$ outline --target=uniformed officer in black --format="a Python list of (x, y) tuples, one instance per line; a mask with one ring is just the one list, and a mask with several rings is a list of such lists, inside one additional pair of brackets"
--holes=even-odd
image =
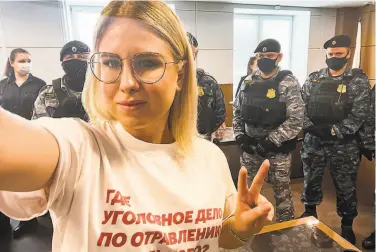
[(39, 95), (34, 104), (33, 119), (47, 116), (56, 118), (69, 117), (79, 118), (86, 121), (88, 120), (87, 114), (85, 112), (81, 102), (81, 96), (84, 86), (87, 68), (87, 63), (90, 50), (88, 46), (82, 42), (78, 41), (70, 41), (62, 49), (60, 53), (60, 59), (65, 75), (61, 78), (56, 79), (52, 81), (52, 85), (47, 85), (41, 90)]
[[(226, 117), (226, 113), (224, 96), (220, 87), (216, 80), (202, 69), (198, 68), (196, 73), (197, 77), (198, 93), (198, 120), (197, 125), (198, 131), (206, 140), (211, 140), (212, 133), (218, 130), (220, 126), (224, 123)], [(192, 47), (193, 54), (195, 59), (197, 58), (198, 50), (198, 43), (195, 37), (191, 33), (187, 33), (188, 39)]]
[[(36, 77), (31, 74), (31, 55), (25, 50), (21, 48), (17, 48), (12, 51), (7, 62), (5, 73), (6, 78), (0, 82), (0, 106), (8, 111), (30, 120), (32, 116), (32, 109), (39, 92), (46, 84), (44, 81)], [(22, 222), (17, 226), (13, 232), (13, 237), (18, 238), (27, 233), (34, 231), (38, 225), (37, 219), (33, 219), (33, 220)], [(0, 213), (0, 237), (5, 235), (10, 229), (10, 225), (9, 218)]]
[(356, 181), (360, 158), (359, 145), (357, 141), (357, 134), (367, 118), (369, 109), (370, 95), (370, 85), (366, 74), (360, 69), (351, 69), (348, 63), (351, 53), (351, 38), (345, 35), (338, 35), (325, 42), (324, 47), (327, 51), (326, 60), (327, 68), (311, 73), (302, 88), (302, 97), (306, 105), (306, 110), (303, 129), (306, 133), (301, 151), (304, 175), (304, 186), (302, 196), (302, 201), (305, 206), (305, 211), (302, 217), (313, 216), (317, 217), (316, 206), (322, 202), (323, 196), (321, 185), (325, 167), (329, 169), (336, 190), (337, 204), (337, 214), (342, 218), (341, 225), (341, 236), (353, 244), (357, 241), (352, 226), (357, 213), (357, 206)]
[(292, 160), (291, 152), (296, 148), (296, 137), (303, 127), (304, 105), (301, 95), (298, 81), (291, 71), (280, 69), (279, 64), (283, 57), (280, 44), (276, 39), (267, 39), (259, 43), (256, 49), (258, 70), (245, 78), (234, 103), (234, 109), (233, 128), (236, 141), (244, 151), (240, 157), (240, 163), (248, 170), (248, 184), (251, 184), (258, 171), (260, 164), (267, 158), (270, 162), (268, 181), (272, 184), (276, 203), (276, 220), (280, 222), (292, 220), (295, 216), (290, 183), (291, 164)]

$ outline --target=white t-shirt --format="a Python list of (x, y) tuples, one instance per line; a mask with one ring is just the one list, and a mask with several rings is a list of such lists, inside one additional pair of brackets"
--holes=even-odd
[(176, 144), (151, 144), (138, 140), (124, 130), (120, 123), (106, 122), (99, 126), (93, 126), (74, 119), (59, 119), (43, 118), (33, 121), (44, 126), (57, 139), (60, 149), (59, 161), (49, 193), (43, 190), (27, 193), (0, 192), (0, 210), (12, 218), (24, 220), (38, 216), (50, 210), (54, 228), (52, 252), (89, 252), (136, 251), (149, 252), (153, 251), (204, 252), (217, 252), (226, 198), (236, 193), (226, 158), (220, 149), (208, 141), (198, 138), (194, 138), (194, 151), (184, 159), (176, 157)]

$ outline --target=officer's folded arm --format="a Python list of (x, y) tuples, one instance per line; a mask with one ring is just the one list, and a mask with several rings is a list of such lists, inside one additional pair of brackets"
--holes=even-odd
[(24, 192), (38, 190), (49, 186), (49, 182), (53, 175), (59, 159), (59, 148), (54, 136), (41, 126), (6, 111), (0, 107), (0, 120), (1, 124), (0, 129), (0, 190), (5, 191)]

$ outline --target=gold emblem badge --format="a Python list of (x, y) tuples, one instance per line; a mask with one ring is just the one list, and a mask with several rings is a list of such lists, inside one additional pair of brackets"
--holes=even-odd
[(276, 90), (274, 89), (268, 89), (268, 91), (266, 95), (266, 97), (272, 99), (276, 97)]
[(347, 85), (342, 84), (338, 85), (337, 92), (340, 93), (346, 93), (347, 91), (346, 86)]
[(244, 80), (244, 83), (248, 85), (252, 83), (252, 81), (250, 80)]
[(204, 95), (205, 94), (203, 88), (200, 86), (198, 86), (198, 96), (200, 96), (200, 97)]
[(44, 93), (46, 99), (47, 98), (52, 98), (50, 99), (55, 98), (57, 97), (55, 93)]

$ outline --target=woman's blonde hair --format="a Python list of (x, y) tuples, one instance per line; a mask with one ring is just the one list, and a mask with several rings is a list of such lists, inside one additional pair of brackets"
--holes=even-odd
[[(95, 32), (94, 41), (94, 53), (98, 52), (98, 46), (104, 34), (110, 25), (114, 22), (117, 17), (123, 17), (141, 20), (155, 30), (171, 47), (174, 60), (187, 63), (181, 69), (183, 77), (180, 91), (176, 93), (169, 115), (168, 124), (181, 153), (186, 154), (192, 146), (192, 136), (197, 135), (196, 123), (197, 113), (197, 93), (196, 70), (193, 55), (187, 37), (186, 33), (180, 20), (174, 12), (164, 3), (160, 1), (115, 1), (110, 2), (103, 10)], [(104, 106), (101, 106), (99, 96), (99, 80), (93, 75), (91, 71), (88, 71), (85, 85), (82, 97), (84, 106), (90, 118), (91, 123), (96, 124), (106, 120), (113, 120)], [(132, 43), (131, 41), (126, 43)]]

